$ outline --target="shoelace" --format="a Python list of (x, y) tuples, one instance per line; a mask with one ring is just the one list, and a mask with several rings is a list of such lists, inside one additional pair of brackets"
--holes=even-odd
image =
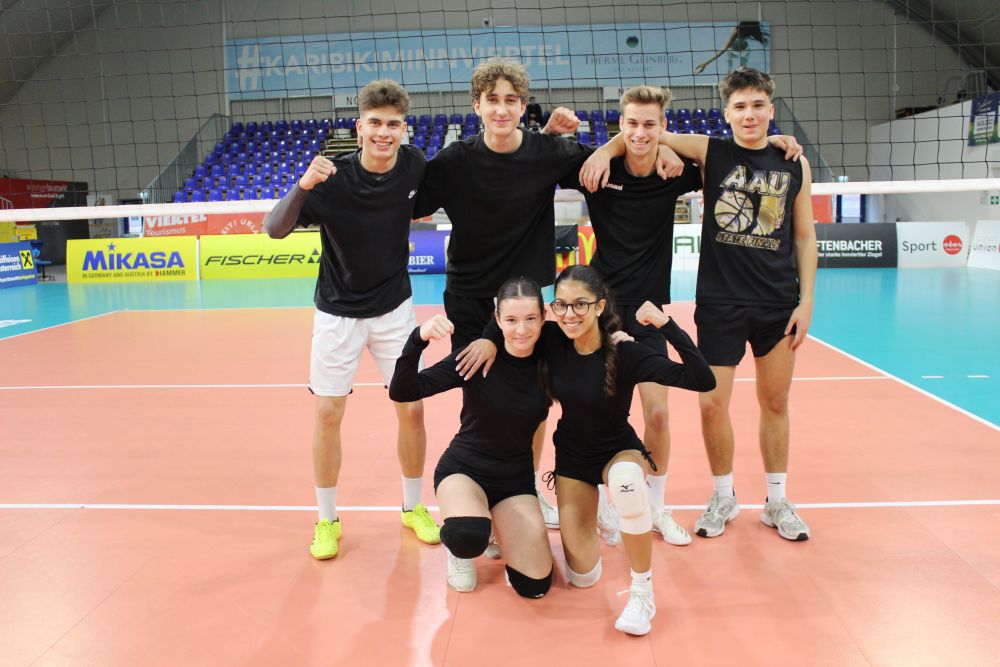
[(649, 615), (647, 614), (656, 608), (648, 592), (638, 589), (630, 589), (632, 588), (617, 592), (617, 597), (628, 593), (630, 596), (623, 613), (629, 612), (641, 615)]
[(449, 552), (449, 557), (452, 561), (453, 569), (457, 572), (465, 574), (475, 570), (474, 564), (471, 559), (462, 559)]
[(724, 499), (717, 497), (712, 500), (707, 508), (705, 513), (709, 518), (720, 519), (722, 518), (722, 512), (724, 503)]

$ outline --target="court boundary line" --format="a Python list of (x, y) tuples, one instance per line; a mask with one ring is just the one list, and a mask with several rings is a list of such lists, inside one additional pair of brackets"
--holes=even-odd
[[(61, 390), (141, 389), (216, 389), (291, 388), (304, 388), (309, 385), (305, 383), (276, 383), (272, 384), (260, 383), (249, 384), (152, 384), (130, 385), (50, 385), (0, 386), (0, 391)], [(888, 376), (831, 376), (829, 377), (793, 377), (793, 382), (830, 381), (848, 381), (893, 380)], [(361, 382), (354, 383), (353, 387), (385, 387), (384, 382)], [(753, 382), (756, 378), (737, 378), (734, 382)]]
[(915, 391), (980, 423), (1000, 432), (1000, 426), (961, 407), (947, 400), (911, 383), (868, 362), (863, 360), (856, 356), (843, 350), (838, 347), (819, 338), (809, 335), (808, 337), (820, 344), (870, 369), (882, 374), (906, 387)]
[(0, 337), (0, 344), (4, 341), (19, 337), (42, 332), (52, 329), (90, 320), (105, 316), (128, 311), (118, 309), (69, 321), (39, 328), (28, 331)]
[[(0, 510), (48, 510), (71, 509), (107, 510), (187, 511), (318, 511), (318, 506), (284, 505), (151, 504), (76, 503), (0, 503)], [(807, 503), (796, 503), (798, 509), (866, 509), (940, 507), (1000, 506), (1000, 499), (969, 499), (965, 500), (893, 501)], [(361, 506), (338, 506), (337, 511), (360, 512), (400, 512), (400, 506), (359, 505)], [(704, 503), (696, 505), (667, 505), (667, 509), (690, 510), (704, 510)], [(741, 509), (763, 509), (763, 504), (741, 504)], [(428, 510), (438, 511), (440, 507), (433, 505), (427, 505)]]

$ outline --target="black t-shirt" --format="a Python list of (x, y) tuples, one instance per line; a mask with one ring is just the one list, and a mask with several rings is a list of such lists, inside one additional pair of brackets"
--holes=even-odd
[(545, 287), (553, 282), (555, 269), (553, 200), (555, 185), (573, 171), (578, 171), (591, 152), (573, 140), (523, 131), (522, 143), (516, 151), (506, 154), (494, 152), (485, 145), (484, 134), (450, 144), (429, 161), (415, 211), (416, 217), (423, 217), (443, 207), (452, 223), (448, 261), (446, 290), (456, 295), (481, 298), (495, 296), (501, 284), (511, 277), (526, 276)]
[(420, 353), (429, 344), (420, 338), (418, 327), (411, 334), (398, 360), (389, 389), (390, 399), (399, 402), (412, 402), (461, 386), (463, 396), (460, 431), (454, 436), (449, 448), (466, 460), (475, 460), (477, 469), (489, 468), (496, 477), (516, 476), (520, 472), (531, 469), (533, 435), (538, 426), (548, 415), (548, 403), (539, 381), (537, 356), (533, 355), (523, 358), (511, 356), (500, 342), (496, 359), (486, 378), (479, 372), (466, 381), (456, 372), (455, 352), (424, 371), (417, 372)]
[[(409, 256), (409, 230), (417, 192), (424, 174), (426, 162), (421, 150), (404, 144), (400, 148), (394, 169), (384, 175), (367, 172), (360, 164), (360, 151), (339, 155), (332, 159), (337, 171), (335, 175), (307, 192), (298, 217), (298, 225), (320, 225), (322, 252), (315, 296), (316, 308), (329, 314), (357, 318), (370, 318), (390, 312), (412, 295), (407, 267)], [(304, 192), (295, 187), (286, 197), (301, 196)]]
[[(555, 446), (571, 449), (575, 456), (600, 458), (608, 453), (639, 444), (640, 440), (628, 421), (635, 385), (645, 381), (700, 391), (707, 391), (715, 388), (715, 378), (706, 361), (686, 332), (671, 320), (659, 331), (678, 352), (683, 362), (678, 363), (640, 343), (624, 342), (617, 345), (618, 369), (615, 394), (611, 397), (604, 397), (605, 367), (606, 352), (602, 348), (589, 355), (580, 355), (555, 322), (546, 321), (534, 353), (544, 357), (548, 364), (553, 397), (561, 403), (562, 414), (552, 438)], [(484, 334), (500, 347), (503, 339), (499, 327), (494, 324), (487, 327)]]
[(803, 182), (801, 161), (785, 161), (783, 151), (771, 146), (758, 150), (744, 148), (731, 141), (710, 138), (706, 157), (704, 193), (705, 208), (696, 294), (696, 303), (744, 305), (794, 309), (799, 300), (798, 281), (794, 253), (793, 217), (795, 201)]
[(607, 186), (591, 193), (581, 186), (577, 174), (572, 174), (561, 183), (562, 187), (579, 189), (585, 196), (597, 241), (596, 252), (590, 264), (602, 275), (615, 294), (616, 302), (622, 305), (640, 305), (647, 300), (659, 304), (670, 303), (670, 279), (673, 254), (673, 240), (675, 205), (679, 196), (701, 188), (700, 169), (692, 162), (686, 159), (683, 173), (678, 177), (665, 180), (655, 173), (645, 177), (632, 176), (627, 170), (624, 156), (611, 160), (611, 171)]

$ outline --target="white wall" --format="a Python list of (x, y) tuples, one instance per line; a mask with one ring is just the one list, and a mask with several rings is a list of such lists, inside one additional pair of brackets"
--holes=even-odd
[[(211, 114), (225, 111), (223, 64), (223, 15), (228, 38), (281, 34), (309, 34), (346, 31), (479, 27), (488, 15), (496, 25), (513, 25), (655, 21), (722, 21), (757, 19), (758, 8), (772, 25), (771, 48), (778, 95), (790, 104), (805, 133), (819, 148), (835, 174), (845, 173), (853, 180), (869, 180), (868, 127), (892, 119), (895, 107), (931, 105), (960, 66), (956, 55), (919, 27), (906, 25), (880, 0), (762, 2), (653, 2), (634, 0), (589, 7), (586, 0), (354, 0), (347, 1), (293, 0), (154, 2), (120, 2), (99, 16), (95, 28), (79, 33), (0, 109), (0, 172), (14, 176), (88, 181), (92, 190), (129, 198), (153, 179)], [(588, 92), (538, 91), (540, 103), (597, 104), (596, 91)], [(469, 102), (464, 92), (446, 96), (417, 96), (417, 105), (443, 103), (463, 112)], [(677, 105), (704, 104), (715, 95), (710, 88), (681, 90)], [(288, 103), (302, 104), (320, 116), (324, 100)]]

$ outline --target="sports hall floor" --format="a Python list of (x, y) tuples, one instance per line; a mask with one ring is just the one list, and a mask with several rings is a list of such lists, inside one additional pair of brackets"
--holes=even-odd
[[(799, 357), (792, 394), (792, 455), (789, 493), (814, 531), (810, 542), (787, 543), (758, 521), (764, 481), (757, 448), (752, 364), (740, 367), (734, 398), (736, 486), (744, 511), (722, 537), (682, 547), (653, 545), (657, 614), (651, 635), (634, 639), (612, 629), (629, 581), (624, 549), (604, 547), (605, 577), (591, 590), (570, 590), (565, 582), (557, 530), (549, 532), (558, 566), (555, 587), (544, 600), (523, 600), (505, 586), (501, 563), (478, 558), (479, 588), (472, 594), (453, 593), (445, 586), (445, 554), (400, 528), (394, 414), (370, 359), (363, 364), (348, 410), (339, 498), (344, 535), (338, 559), (317, 563), (307, 553), (314, 518), (310, 450), (312, 400), (306, 390), (312, 280), (70, 286), (59, 282), (0, 292), (0, 665), (777, 665), (996, 665), (1000, 594), (1000, 272), (977, 270), (820, 270), (812, 335)], [(675, 389), (671, 398), (673, 446), (667, 501), (689, 530), (712, 489), (701, 445), (695, 396)], [(429, 473), (458, 425), (459, 393), (426, 400), (428, 455), (425, 500), (433, 504)], [(441, 279), (417, 276), (414, 286), (419, 318), (440, 311)], [(673, 313), (691, 331), (694, 273), (677, 273)], [(434, 344), (426, 360), (442, 357), (445, 345)]]

